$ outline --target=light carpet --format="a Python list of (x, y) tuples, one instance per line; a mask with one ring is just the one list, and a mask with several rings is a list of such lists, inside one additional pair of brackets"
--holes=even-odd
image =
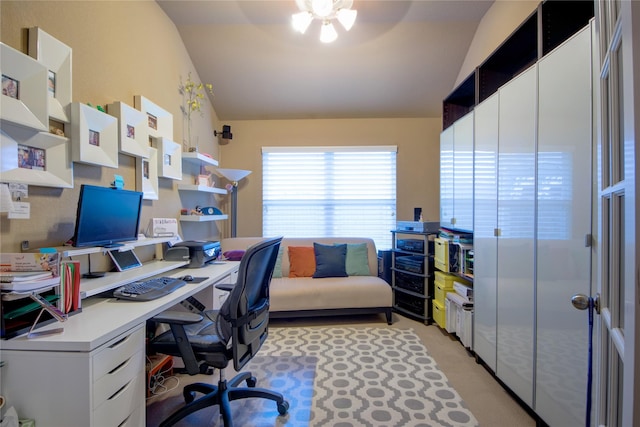
[[(380, 427), (384, 426), (413, 427), (438, 426), (477, 426), (478, 422), (448, 381), (413, 330), (366, 327), (307, 327), (303, 328), (270, 328), (269, 337), (257, 355), (243, 370), (250, 370), (258, 380), (258, 386), (282, 392), (290, 404), (289, 414), (282, 416), (278, 415), (275, 403), (259, 399), (231, 402), (235, 425), (249, 427), (286, 426)], [(161, 413), (168, 414), (182, 403), (181, 395), (150, 404), (147, 425), (158, 425), (154, 418)], [(218, 409), (208, 409), (206, 414), (192, 414), (179, 425), (220, 425)], [(209, 424), (200, 424), (197, 417), (205, 417), (213, 421)], [(200, 377), (199, 381), (213, 382), (216, 377)]]

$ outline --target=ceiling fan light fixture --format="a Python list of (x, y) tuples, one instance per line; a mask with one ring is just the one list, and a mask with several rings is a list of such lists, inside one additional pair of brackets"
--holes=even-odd
[(336, 40), (338, 35), (332, 23), (328, 21), (323, 23), (321, 28), (320, 41), (324, 43), (328, 43), (332, 42)]
[(320, 17), (325, 18), (329, 17), (333, 11), (334, 4), (332, 0), (311, 0), (311, 5), (312, 13)]
[(306, 11), (302, 11), (292, 15), (292, 24), (294, 29), (300, 33), (304, 34), (313, 20), (313, 16), (310, 12)]
[(294, 0), (301, 11), (292, 15), (292, 24), (295, 30), (304, 34), (314, 19), (321, 21), (320, 40), (325, 43), (329, 43), (337, 39), (338, 35), (335, 28), (332, 23), (334, 19), (338, 20), (344, 28), (348, 31), (353, 27), (357, 16), (357, 11), (352, 9), (353, 0)]
[(357, 15), (357, 11), (350, 9), (341, 9), (336, 12), (336, 16), (338, 20), (345, 29), (348, 32), (353, 26), (355, 22)]

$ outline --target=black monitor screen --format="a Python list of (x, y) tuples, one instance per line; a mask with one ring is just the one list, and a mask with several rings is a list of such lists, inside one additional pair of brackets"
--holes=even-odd
[(119, 242), (137, 240), (138, 234), (143, 193), (134, 191), (87, 185), (82, 185), (78, 202), (73, 245), (77, 247), (92, 246), (111, 246)]

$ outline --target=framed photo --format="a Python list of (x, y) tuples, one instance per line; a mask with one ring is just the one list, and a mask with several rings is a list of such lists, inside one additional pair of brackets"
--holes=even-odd
[(14, 99), (19, 99), (19, 81), (16, 80), (3, 74), (2, 77), (2, 95), (8, 96)]
[(48, 131), (49, 118), (48, 95), (48, 71), (46, 67), (34, 59), (0, 42), (0, 72), (2, 80), (2, 95), (0, 95), (0, 118), (3, 123), (8, 123), (23, 127), (33, 132)]
[(163, 137), (151, 137), (152, 147), (157, 148), (158, 168), (158, 177), (170, 178), (176, 180), (182, 180), (182, 153), (180, 144)]
[(157, 151), (155, 148), (149, 147), (149, 154), (148, 158), (142, 158), (138, 157), (136, 160), (136, 190), (143, 192), (143, 199), (148, 200), (158, 200), (159, 187), (158, 178), (158, 168)]
[(107, 112), (118, 119), (118, 128), (119, 152), (136, 157), (148, 158), (149, 152), (149, 135), (146, 115), (140, 111), (122, 102), (115, 102), (107, 105)]
[(46, 163), (46, 159), (45, 150), (40, 148), (27, 146), (28, 145), (18, 144), (18, 167), (22, 168), (38, 170), (45, 170)]
[(148, 134), (152, 137), (163, 137), (173, 141), (173, 118), (172, 114), (168, 112), (141, 95), (136, 95), (134, 98), (134, 102), (135, 108), (146, 115), (147, 119)]
[(65, 123), (69, 123), (68, 111), (68, 107), (72, 100), (72, 49), (68, 46), (53, 37), (38, 27), (29, 28), (28, 45), (29, 55), (47, 68), (47, 87), (49, 115), (52, 119)]
[(71, 124), (72, 152), (72, 161), (77, 162), (113, 168), (118, 168), (118, 119), (110, 115), (84, 104), (73, 102), (71, 105)]
[(69, 139), (46, 132), (30, 133), (17, 126), (5, 126), (0, 134), (0, 149), (2, 153), (2, 162), (0, 162), (0, 174), (3, 182), (20, 183), (39, 186), (65, 188), (73, 188), (73, 163), (71, 159), (71, 150)]

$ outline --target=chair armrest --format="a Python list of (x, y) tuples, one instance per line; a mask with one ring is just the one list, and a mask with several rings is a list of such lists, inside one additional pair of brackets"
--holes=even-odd
[(225, 291), (229, 291), (229, 292), (234, 288), (235, 284), (219, 284), (215, 285), (216, 288)]
[(153, 317), (153, 320), (164, 323), (173, 324), (177, 324), (182, 325), (191, 324), (199, 322), (203, 320), (203, 316), (195, 313), (179, 311), (165, 311)]

